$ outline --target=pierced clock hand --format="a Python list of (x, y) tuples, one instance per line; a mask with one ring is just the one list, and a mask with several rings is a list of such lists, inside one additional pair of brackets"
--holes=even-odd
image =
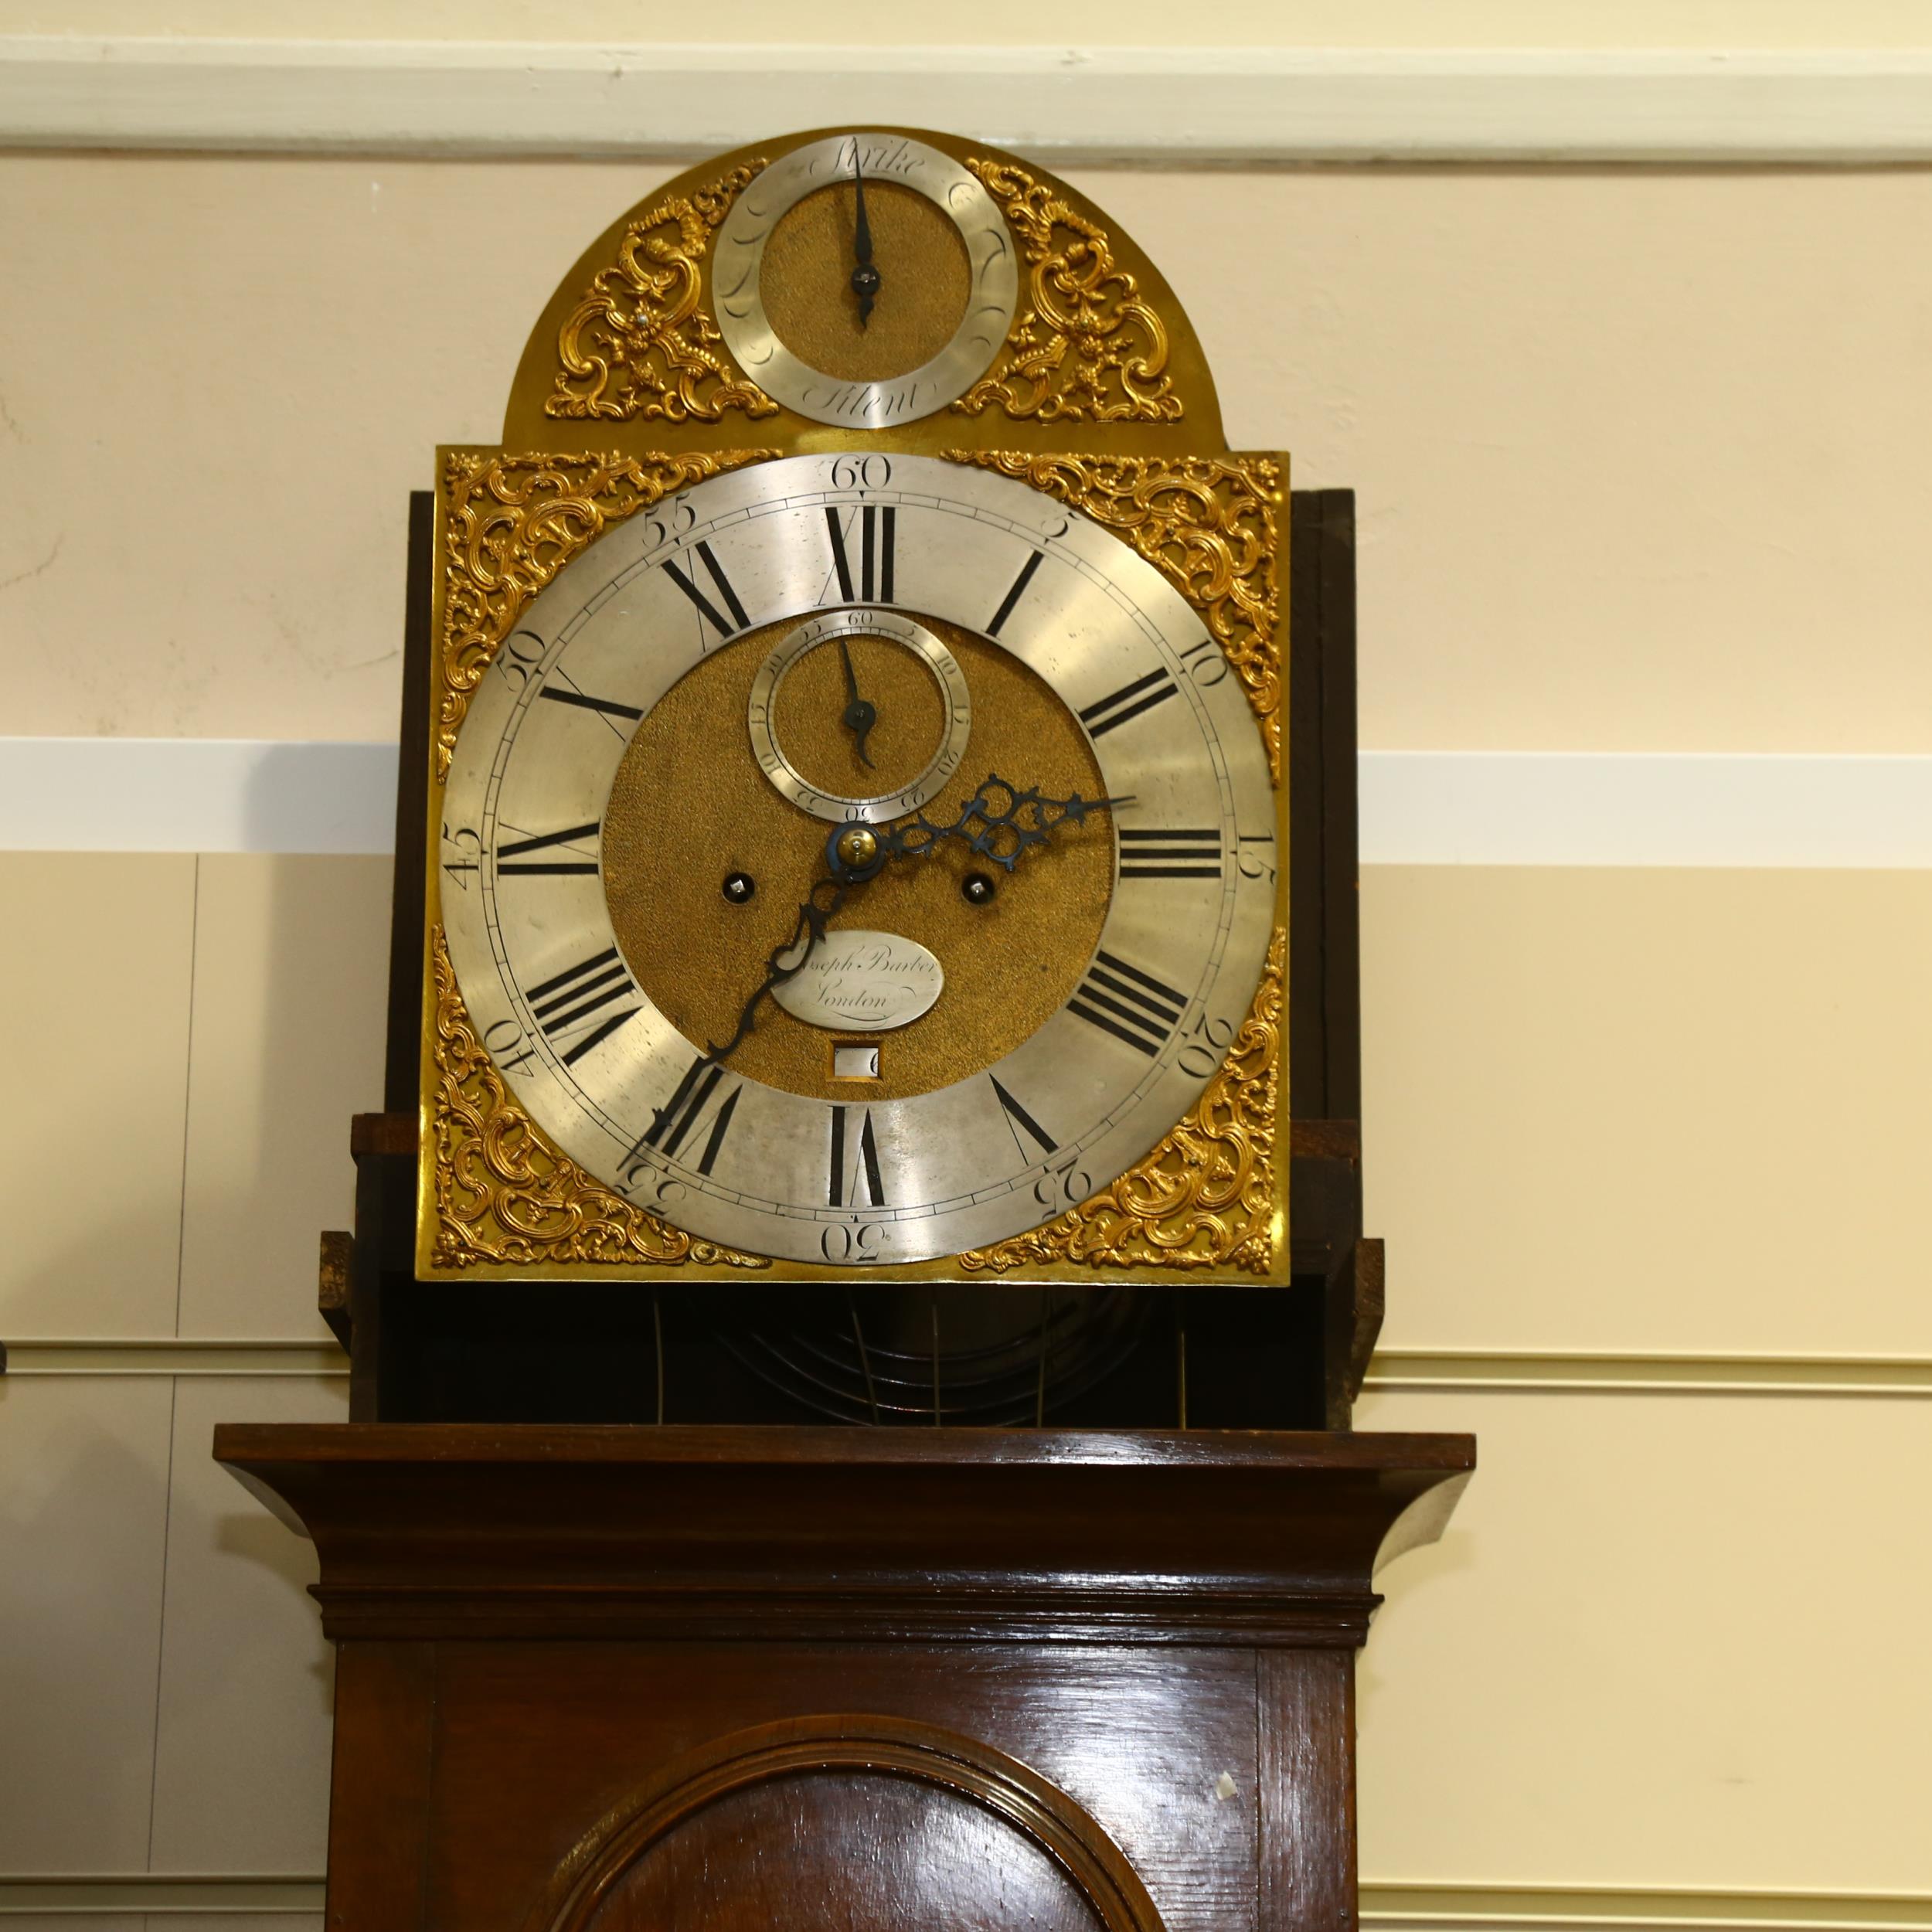
[(866, 753), (866, 739), (878, 719), (875, 706), (860, 696), (847, 641), (842, 636), (838, 641), (849, 699), (842, 716), (842, 723), (855, 735), (855, 750), (860, 762), (871, 770), (873, 764)]
[(1088, 800), (1077, 792), (1063, 799), (1049, 797), (1032, 788), (1019, 788), (992, 773), (951, 821), (936, 823), (921, 813), (886, 831), (854, 821), (834, 829), (825, 842), (826, 875), (815, 882), (800, 905), (791, 937), (767, 957), (766, 977), (745, 1002), (730, 1041), (707, 1043), (705, 1060), (721, 1065), (754, 1029), (758, 1009), (775, 988), (798, 976), (853, 889), (876, 877), (893, 858), (928, 858), (950, 838), (958, 838), (976, 854), (1011, 873), (1023, 852), (1046, 843), (1060, 827), (1083, 825), (1090, 813), (1134, 802), (1131, 795)]
[(853, 173), (856, 202), (854, 251), (855, 264), (849, 277), (849, 284), (859, 301), (859, 315), (862, 330), (867, 326), (876, 297), (882, 287), (882, 279), (872, 261), (872, 243), (866, 209), (859, 150), (855, 140), (853, 145)]
[(708, 1041), (704, 1059), (709, 1064), (722, 1065), (754, 1029), (758, 1008), (773, 991), (800, 973), (849, 894), (852, 883), (834, 872), (815, 881), (800, 906), (791, 935), (767, 957), (766, 977), (746, 1001), (730, 1039), (723, 1045)]
[(1063, 825), (1082, 825), (1090, 813), (1134, 802), (1131, 794), (1089, 800), (1077, 791), (1063, 799), (1046, 796), (1033, 787), (1020, 788), (991, 773), (952, 821), (936, 823), (920, 812), (879, 835), (877, 858), (867, 877), (893, 857), (928, 857), (948, 838), (960, 838), (974, 853), (1011, 872), (1024, 851), (1046, 843)]

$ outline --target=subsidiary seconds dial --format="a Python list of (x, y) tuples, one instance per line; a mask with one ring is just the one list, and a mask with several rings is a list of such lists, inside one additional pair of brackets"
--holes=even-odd
[[(1103, 1188), (1148, 1151), (1191, 1107), (1248, 1014), (1276, 917), (1274, 795), (1262, 743), (1240, 681), (1193, 611), (1154, 567), (1101, 528), (1016, 482), (953, 462), (878, 455), (774, 460), (706, 481), (618, 525), (566, 567), (525, 610), (476, 689), (456, 743), (444, 803), (440, 901), (452, 964), (478, 1037), (530, 1116), (564, 1152), (615, 1191), (700, 1238), (804, 1264), (914, 1264), (1022, 1233)], [(764, 1003), (726, 1056), (749, 992), (788, 971), (802, 906), (817, 910), (811, 996)], [(883, 1000), (886, 1022), (841, 1033), (836, 1018)], [(877, 328), (893, 282), (876, 234), (883, 281), (869, 327)]]
[[(811, 618), (784, 635), (759, 668), (752, 685), (747, 718), (754, 757), (781, 794), (813, 816), (833, 821), (884, 821), (914, 811), (934, 798), (960, 770), (969, 740), (972, 705), (965, 675), (952, 653), (930, 630), (896, 612), (876, 609), (838, 611)], [(785, 751), (780, 727), (787, 677), (807, 655), (818, 650), (837, 655), (843, 668), (847, 697), (839, 723), (855, 734), (854, 755), (872, 775), (904, 779), (888, 790), (849, 794), (828, 791), (807, 777)], [(931, 750), (910, 776), (868, 756), (866, 744), (881, 725), (877, 705), (860, 696), (852, 653), (855, 645), (896, 648), (920, 663), (936, 687), (939, 705), (937, 737), (928, 731)]]

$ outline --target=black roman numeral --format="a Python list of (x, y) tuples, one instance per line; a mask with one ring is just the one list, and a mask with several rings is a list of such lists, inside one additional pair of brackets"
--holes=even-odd
[(1166, 669), (1155, 670), (1081, 710), (1078, 716), (1095, 739), (1177, 695), (1178, 687)]
[(1185, 995), (1104, 951), (1096, 954), (1096, 963), (1068, 1003), (1069, 1010), (1151, 1057), (1156, 1055), (1179, 1024), (1186, 1005)]
[(1219, 832), (1212, 829), (1164, 831), (1122, 828), (1117, 832), (1121, 845), (1120, 875), (1121, 878), (1220, 878), (1223, 869), (1222, 845)]
[[(695, 1131), (702, 1128), (724, 1077), (724, 1068), (702, 1056), (693, 1060), (665, 1106), (654, 1111), (653, 1124), (638, 1145), (653, 1148), (669, 1158), (675, 1158), (688, 1138), (696, 1148)], [(743, 1083), (734, 1080), (711, 1117), (708, 1134), (696, 1164), (699, 1173), (709, 1177), (728, 1132)]]
[(725, 638), (749, 627), (749, 617), (706, 541), (701, 540), (694, 546), (696, 553), (735, 622), (730, 622), (693, 579), (673, 560), (667, 560), (662, 567), (702, 615)]
[(521, 856), (595, 837), (599, 829), (597, 821), (554, 832), (528, 837), (498, 847), (496, 870), (499, 876), (508, 874), (539, 875), (596, 874), (598, 869), (596, 859), (529, 859)]
[(561, 1054), (564, 1064), (572, 1065), (641, 1009), (633, 1003), (614, 1013), (604, 1014), (603, 1009), (632, 998), (634, 989), (614, 947), (610, 947), (529, 989), (526, 995), (533, 1015), (546, 1036), (554, 1043), (575, 1029), (597, 1019), (594, 1028)]
[[(828, 1192), (828, 1205), (835, 1208), (858, 1205), (862, 1189), (866, 1205), (883, 1206), (885, 1199), (875, 1134), (870, 1112), (836, 1104), (832, 1107)], [(859, 1123), (855, 1134), (849, 1131), (847, 1115), (857, 1112)], [(848, 1152), (855, 1145), (855, 1158)]]
[(1038, 1156), (1029, 1152), (1020, 1137), (1022, 1130), (1037, 1147), (1040, 1155), (1050, 1155), (1057, 1151), (1057, 1143), (995, 1077), (988, 1075), (989, 1080), (1007, 1119), (1008, 1125), (1022, 1159), (1030, 1165)]
[(997, 638), (1003, 625), (1012, 612), (1044, 559), (1044, 553), (1036, 551), (1029, 556), (988, 626), (985, 634)]
[(841, 602), (891, 603), (894, 599), (895, 508), (866, 505), (859, 512), (859, 568), (855, 586), (840, 512), (836, 506), (827, 505), (825, 514)]

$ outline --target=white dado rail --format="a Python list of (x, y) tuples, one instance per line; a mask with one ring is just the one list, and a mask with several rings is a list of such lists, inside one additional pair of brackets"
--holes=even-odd
[(451, 155), (690, 155), (740, 145), (767, 127), (863, 122), (972, 127), (991, 142), (1065, 162), (1560, 162), (1893, 164), (1932, 160), (1932, 48), (1733, 51), (1310, 49), (1244, 46), (1131, 48), (729, 45), (638, 46), (0, 35), (0, 145)]
[[(1472, 1932), (1473, 1928), (1495, 1928), (1496, 1932), (1932, 1932), (1932, 1898), (1922, 1894), (1732, 1892), (1689, 1887), (1648, 1889), (1389, 1881), (1367, 1878), (1359, 1886), (1360, 1922), (1366, 1932)], [(264, 1876), (210, 1873), (100, 1875), (0, 1875), (0, 1919), (17, 1913), (51, 1926), (58, 1914), (89, 1914), (87, 1923), (148, 1914), (285, 1914), (291, 1932), (322, 1927), (325, 1886), (320, 1875)]]
[[(1359, 758), (1361, 854), (1364, 864), (1915, 869), (1932, 866), (1932, 755), (1368, 751)], [(0, 739), (0, 850), (380, 854), (392, 849), (396, 750), (383, 743), (46, 737)]]

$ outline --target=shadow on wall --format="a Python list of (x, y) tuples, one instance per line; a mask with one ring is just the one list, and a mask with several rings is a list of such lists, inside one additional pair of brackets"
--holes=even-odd
[[(390, 866), (383, 855), (274, 850), (274, 843), (301, 811), (301, 787), (315, 780), (317, 747), (288, 747), (260, 760), (247, 787), (247, 849), (204, 854), (196, 865), (193, 1020), (182, 1235), (181, 1333), (188, 1338), (326, 1340), (315, 1307), (318, 1234), (352, 1225), (354, 1175), (348, 1146), (352, 1114), (382, 1107)], [(393, 818), (393, 757), (386, 770), (364, 771), (363, 817)], [(337, 768), (355, 778), (354, 760)]]
[(393, 743), (266, 743), (251, 749), (250, 770), (243, 787), (240, 849), (257, 853), (388, 855), (393, 848), (398, 751)]

